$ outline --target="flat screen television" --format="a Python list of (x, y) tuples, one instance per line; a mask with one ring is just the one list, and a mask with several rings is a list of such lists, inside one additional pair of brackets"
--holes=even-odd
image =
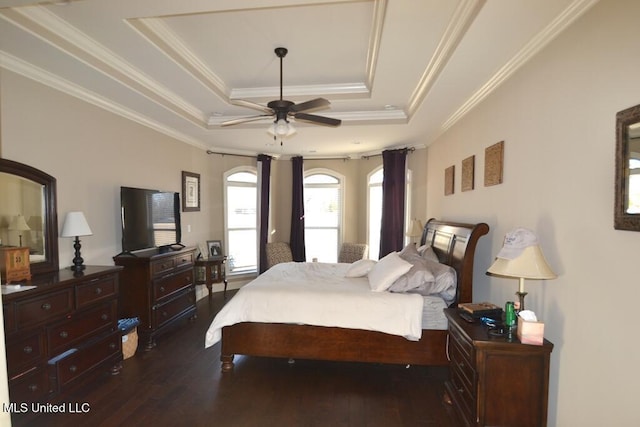
[(180, 193), (156, 190), (125, 187), (121, 187), (121, 213), (122, 235), (122, 253), (129, 253), (145, 249), (158, 248), (163, 252), (175, 246), (181, 246)]

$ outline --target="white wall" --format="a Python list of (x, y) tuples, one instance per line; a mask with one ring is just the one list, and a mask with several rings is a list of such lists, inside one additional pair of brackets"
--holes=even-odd
[[(640, 381), (639, 359), (640, 343), (630, 332), (637, 322), (634, 308), (627, 306), (640, 298), (640, 280), (637, 264), (640, 233), (613, 229), (615, 130), (615, 113), (640, 103), (640, 57), (638, 53), (640, 1), (602, 0), (499, 89), (428, 149), (427, 216), (476, 222), (485, 221), (491, 226), (491, 233), (481, 239), (476, 257), (474, 300), (500, 303), (514, 299), (518, 281), (488, 277), (484, 274), (501, 246), (504, 235), (513, 227), (524, 226), (536, 231), (547, 259), (559, 276), (555, 281), (526, 282), (528, 308), (535, 310), (545, 323), (545, 337), (555, 344), (551, 360), (549, 408), (549, 426), (640, 425), (636, 386)], [(501, 140), (505, 140), (504, 183), (493, 187), (483, 187), (485, 148)], [(476, 189), (470, 192), (460, 193), (460, 166), (462, 159), (476, 154)], [(443, 196), (444, 168), (456, 164), (456, 193), (450, 196)], [(516, 394), (518, 373), (513, 373)]]

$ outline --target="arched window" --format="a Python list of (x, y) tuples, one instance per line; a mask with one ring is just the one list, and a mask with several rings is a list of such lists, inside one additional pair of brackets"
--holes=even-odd
[(304, 187), (305, 231), (305, 246), (307, 261), (315, 259), (321, 262), (337, 262), (338, 252), (342, 237), (343, 199), (343, 191), (344, 177), (329, 169), (313, 169), (305, 172)]
[(225, 230), (227, 253), (227, 267), (232, 274), (242, 272), (253, 271), (257, 270), (257, 173), (254, 167), (241, 167), (230, 170), (224, 174), (225, 220)]
[(379, 258), (380, 239), (381, 227), (382, 199), (383, 168), (379, 167), (368, 175), (368, 187), (367, 191), (368, 205), (368, 234), (369, 258), (376, 260)]

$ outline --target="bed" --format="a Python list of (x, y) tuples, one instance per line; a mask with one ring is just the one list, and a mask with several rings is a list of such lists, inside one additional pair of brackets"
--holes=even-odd
[[(283, 322), (279, 320), (275, 322), (263, 322), (241, 321), (220, 328), (222, 372), (233, 370), (233, 362), (235, 354), (265, 357), (379, 363), (425, 365), (447, 365), (446, 349), (447, 337), (446, 327), (437, 329), (423, 329), (418, 340), (413, 340), (401, 335), (349, 327), (337, 327)], [(462, 302), (471, 302), (473, 289), (473, 269), (475, 249), (479, 238), (488, 233), (490, 227), (486, 223), (470, 224), (442, 221), (431, 219), (424, 226), (420, 244), (430, 246), (440, 262), (454, 268), (456, 283), (452, 305)], [(214, 342), (210, 335), (215, 320), (207, 334), (207, 346)]]

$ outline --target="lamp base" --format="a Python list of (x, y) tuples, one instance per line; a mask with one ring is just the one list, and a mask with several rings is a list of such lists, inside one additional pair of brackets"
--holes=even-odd
[(515, 293), (518, 297), (519, 301), (519, 305), (516, 311), (518, 312), (524, 310), (525, 310), (524, 300), (526, 295), (527, 295), (527, 292), (521, 292), (519, 291)]
[(76, 236), (74, 244), (75, 254), (75, 256), (73, 260), (73, 265), (70, 267), (72, 271), (78, 272), (82, 272), (86, 267), (83, 263), (84, 261), (82, 257), (81, 256), (81, 251), (80, 253), (81, 245), (78, 236)]

